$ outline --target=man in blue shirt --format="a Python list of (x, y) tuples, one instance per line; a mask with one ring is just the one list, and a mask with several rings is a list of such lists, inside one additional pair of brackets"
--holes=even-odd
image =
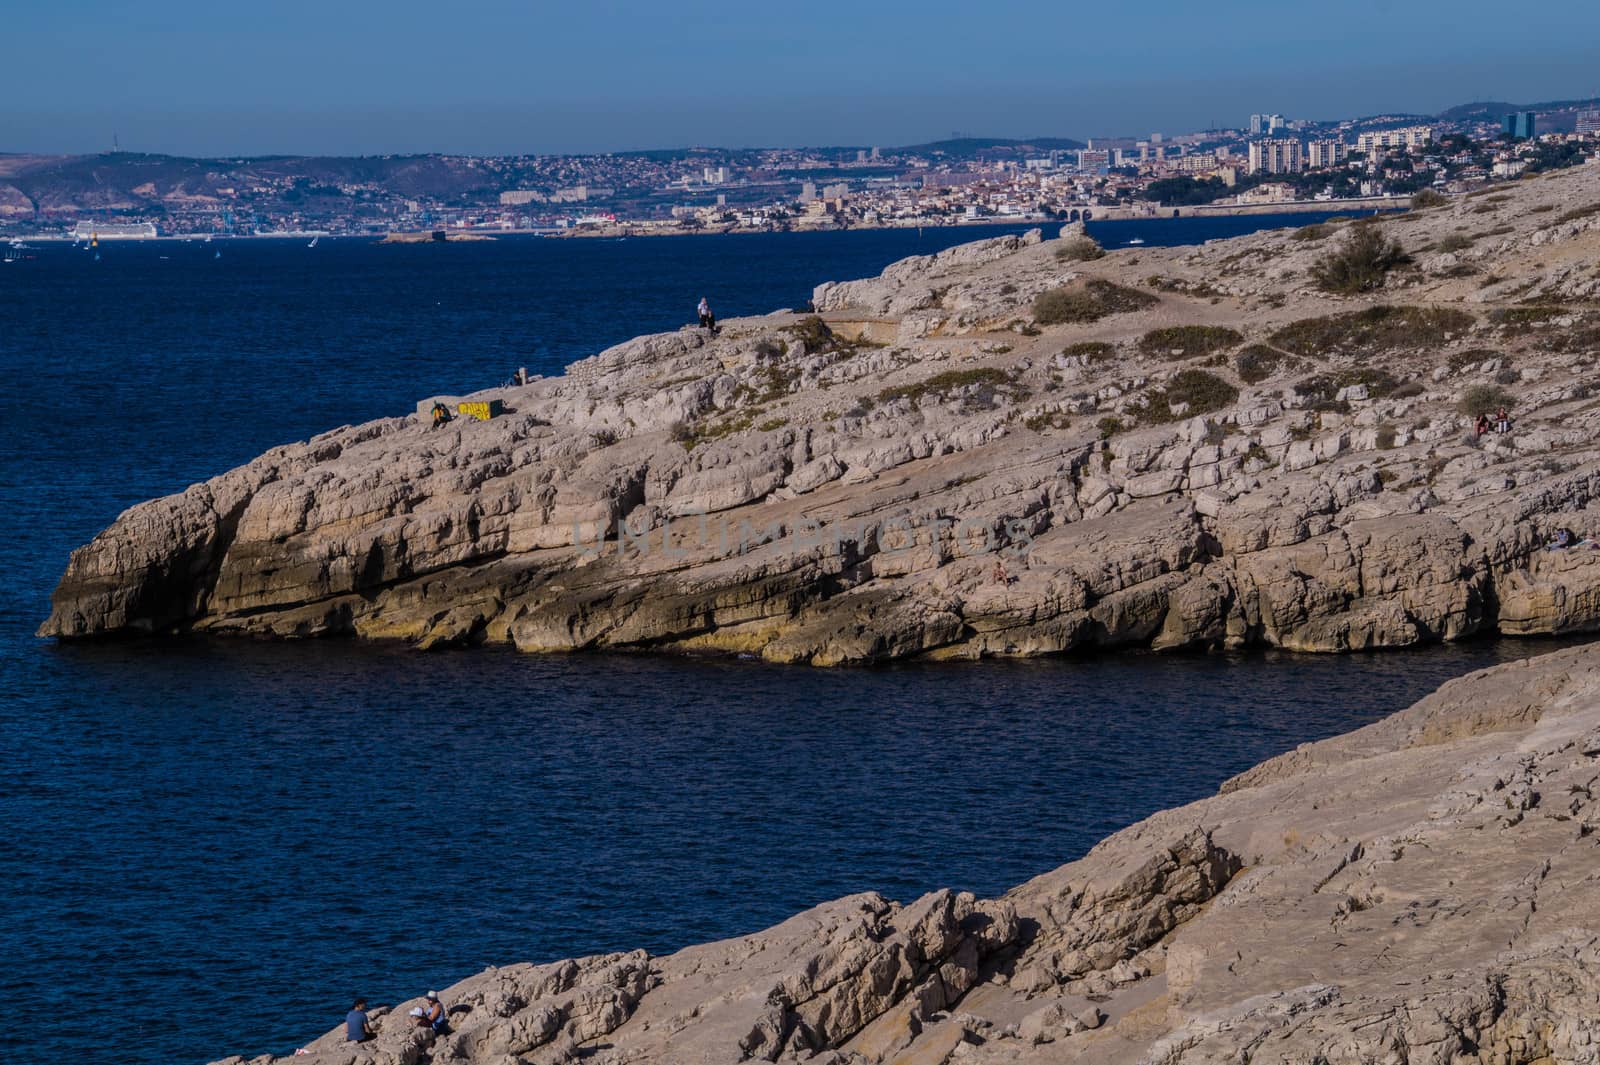
[(374, 1038), (375, 1034), (369, 1024), (365, 999), (357, 999), (346, 1018), (347, 1038), (350, 1042), (364, 1042)]

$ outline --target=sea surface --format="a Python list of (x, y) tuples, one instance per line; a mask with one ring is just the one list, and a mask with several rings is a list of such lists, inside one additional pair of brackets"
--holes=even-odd
[[(106, 243), (94, 250), (47, 243), (0, 267), (0, 510), (6, 518), (0, 545), (0, 783), (3, 984), (20, 1020), (7, 1038), (29, 1060), (171, 1065), (239, 1052), (286, 1052), (335, 1025), (357, 992), (383, 1004), (451, 983), (490, 964), (638, 947), (656, 951), (761, 929), (821, 900), (870, 889), (904, 900), (941, 885), (993, 894), (1078, 856), (1101, 837), (1155, 810), (1209, 794), (1222, 779), (1294, 744), (1347, 730), (1407, 704), (1453, 675), (1552, 647), (1501, 641), (1377, 657), (1150, 656), (825, 671), (639, 655), (539, 658), (486, 649), (428, 654), (351, 642), (144, 640), (55, 645), (32, 637), (69, 552), (129, 507), (333, 426), (411, 410), (418, 396), (498, 384), (521, 365), (543, 374), (625, 338), (686, 323), (703, 294), (723, 317), (803, 304), (816, 282), (874, 274), (893, 259), (1024, 227), (607, 241), (522, 238), (460, 245), (378, 246), (363, 240)], [(1103, 243), (1183, 244), (1314, 217), (1091, 223)]]

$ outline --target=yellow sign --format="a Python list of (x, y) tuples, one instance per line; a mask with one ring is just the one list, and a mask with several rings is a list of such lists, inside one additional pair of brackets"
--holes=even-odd
[(458, 412), (461, 416), (486, 421), (500, 414), (502, 406), (500, 401), (482, 401), (462, 402), (458, 404)]

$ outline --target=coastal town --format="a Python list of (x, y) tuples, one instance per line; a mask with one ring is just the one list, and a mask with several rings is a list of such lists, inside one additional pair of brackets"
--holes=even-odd
[(1429, 190), (1445, 195), (1591, 161), (1600, 149), (1600, 101), (1521, 108), (1491, 104), (1468, 105), (1431, 117), (1395, 114), (1326, 123), (1257, 112), (1232, 128), (1120, 138), (1006, 140), (963, 136), (910, 147), (727, 149), (699, 148), (590, 155), (314, 157), (197, 160), (120, 151), (73, 157), (0, 155), (0, 237), (98, 239), (151, 237), (424, 234), (441, 237), (523, 232), (565, 235), (643, 235), (1156, 217), (1395, 206)]

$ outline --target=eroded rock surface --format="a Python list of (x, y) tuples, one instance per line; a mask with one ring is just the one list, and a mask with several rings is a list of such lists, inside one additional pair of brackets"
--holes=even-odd
[[(1083, 647), (1227, 648), (1261, 644), (1306, 651), (1401, 647), (1497, 630), (1528, 635), (1600, 628), (1600, 549), (1543, 550), (1561, 529), (1600, 536), (1600, 402), (1590, 395), (1600, 331), (1600, 238), (1600, 171), (1583, 168), (1376, 223), (1415, 254), (1377, 293), (1338, 299), (1315, 289), (1311, 268), (1347, 244), (1349, 224), (1270, 232), (1193, 248), (1117, 250), (1089, 262), (1058, 256), (1078, 240), (1002, 237), (892, 264), (880, 277), (819, 287), (816, 318), (785, 314), (731, 320), (717, 337), (696, 329), (639, 338), (573, 364), (563, 376), (485, 393), (511, 413), (430, 430), (425, 411), (332, 431), (128, 512), (72, 557), (40, 634), (65, 638), (123, 631), (246, 633), (288, 637), (345, 634), (436, 644), (493, 640), (533, 651), (631, 647), (754, 653), (775, 661), (837, 664), (916, 656), (1036, 655)], [(1473, 417), (1509, 406), (1513, 431), (1477, 435)]]
[(338, 1029), (308, 1044), (309, 1056), (249, 1059), (252, 1065), (458, 1065), (814, 1062), (838, 1065), (1077, 1062), (1113, 1065), (1437, 1063), (1441, 1065), (1576, 1065), (1600, 1060), (1600, 644), (1587, 645), (1461, 677), (1410, 708), (1355, 733), (1292, 750), (1229, 781), (1215, 797), (1158, 814), (1107, 839), (1085, 856), (990, 901), (941, 890), (903, 906), (868, 893), (824, 904), (764, 932), (654, 958), (639, 952), (488, 970), (444, 991), (457, 1032), (439, 1040), (409, 1028), (404, 1002), (378, 1018), (378, 1040), (354, 1047)]

